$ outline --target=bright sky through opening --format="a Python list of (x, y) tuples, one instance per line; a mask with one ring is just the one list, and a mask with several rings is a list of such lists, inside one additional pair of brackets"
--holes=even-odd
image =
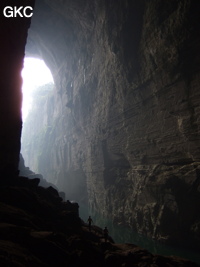
[(23, 84), (22, 87), (23, 98), (22, 109), (22, 113), (23, 121), (25, 120), (28, 114), (31, 107), (32, 101), (32, 92), (38, 87), (51, 82), (54, 83), (52, 75), (50, 71), (46, 65), (43, 60), (38, 59), (34, 58), (25, 58), (24, 61), (24, 67), (22, 71)]

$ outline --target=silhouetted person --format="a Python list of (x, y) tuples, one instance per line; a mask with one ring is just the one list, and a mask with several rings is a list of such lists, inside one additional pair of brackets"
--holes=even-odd
[(109, 234), (107, 227), (105, 227), (103, 231), (105, 242), (107, 242), (108, 238), (108, 232)]
[(89, 232), (90, 230), (91, 232), (91, 225), (93, 222), (93, 221), (91, 217), (92, 216), (89, 216), (88, 221)]

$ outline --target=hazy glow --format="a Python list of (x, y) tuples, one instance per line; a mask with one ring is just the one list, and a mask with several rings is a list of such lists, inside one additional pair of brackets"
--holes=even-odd
[(25, 58), (24, 61), (24, 67), (22, 71), (23, 85), (22, 87), (23, 97), (22, 111), (23, 121), (26, 118), (31, 107), (32, 102), (32, 98), (31, 93), (32, 95), (33, 90), (42, 85), (52, 82), (54, 82), (53, 79), (51, 72), (45, 64), (43, 60), (38, 59), (34, 58)]

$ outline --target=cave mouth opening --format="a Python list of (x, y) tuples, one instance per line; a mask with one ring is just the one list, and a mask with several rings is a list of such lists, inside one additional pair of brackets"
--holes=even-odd
[(23, 101), (22, 102), (22, 116), (23, 122), (25, 121), (32, 107), (33, 98), (34, 96), (34, 92), (44, 85), (48, 85), (48, 84), (52, 85), (54, 84), (54, 80), (52, 74), (50, 70), (42, 59), (30, 57), (25, 57), (24, 60), (24, 66), (21, 73), (23, 81), (22, 88)]
[[(38, 154), (34, 153), (36, 152), (39, 144), (41, 147), (41, 154), (44, 147), (44, 142), (42, 144), (38, 142), (39, 139), (44, 140), (40, 137), (50, 129), (49, 125), (45, 125), (49, 122), (44, 123), (44, 118), (46, 118), (48, 114), (45, 114), (49, 111), (45, 107), (45, 101), (52, 97), (54, 93), (54, 80), (52, 74), (50, 70), (42, 59), (38, 58), (30, 57), (24, 57), (24, 67), (22, 70), (21, 74), (23, 81), (22, 88), (22, 92), (23, 98), (21, 112), (22, 110), (22, 118), (23, 122), (21, 138), (21, 150), (20, 152), (23, 158), (22, 162), (25, 162), (21, 166), (26, 165), (28, 169), (31, 168), (28, 175), (26, 172), (25, 176), (29, 177), (30, 174), (37, 173), (41, 173), (40, 177), (44, 174), (38, 171), (38, 165), (41, 160)], [(34, 136), (31, 134), (34, 133)]]

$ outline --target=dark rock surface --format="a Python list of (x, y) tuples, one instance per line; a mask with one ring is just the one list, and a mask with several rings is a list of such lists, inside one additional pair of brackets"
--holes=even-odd
[[(30, 170), (30, 168), (25, 166), (24, 158), (23, 157), (21, 153), (20, 154), (19, 165), (18, 167), (19, 171), (19, 175), (23, 177), (27, 177), (27, 178), (39, 181), (38, 184), (39, 185), (45, 188), (52, 188), (52, 190), (58, 190), (58, 188), (53, 184), (46, 181), (41, 174), (37, 174)], [(63, 192), (58, 192), (59, 196), (64, 200), (65, 200), (65, 193)]]
[(187, 260), (174, 257), (165, 257), (157, 255), (153, 255), (147, 251), (132, 244), (115, 244), (109, 236), (109, 242), (105, 243), (102, 234), (102, 229), (94, 225), (90, 233), (88, 227), (78, 216), (78, 211), (75, 205), (67, 202), (63, 202), (56, 192), (39, 186), (37, 182), (24, 177), (5, 177), (5, 180), (1, 180), (0, 193), (0, 266), (25, 266), (71, 266), (69, 267), (87, 266), (95, 267), (102, 266), (116, 266), (114, 267), (123, 266), (168, 266), (197, 267), (198, 265)]
[[(1, 0), (0, 5), (0, 77), (0, 151), (0, 176), (9, 172), (15, 174), (18, 168), (18, 164), (20, 147), (21, 127), (22, 127), (21, 108), (22, 97), (21, 90), (22, 81), (21, 76), (21, 71), (23, 64), (24, 53), (27, 35), (27, 31), (30, 25), (30, 18), (11, 18), (9, 19), (3, 16), (3, 10), (5, 6), (11, 6), (20, 4), (10, 0)], [(22, 0), (20, 5), (26, 5), (33, 6), (34, 0)]]
[[(200, 92), (199, 87), (200, 66), (199, 39), (200, 18), (199, 20), (200, 5), (198, 1), (191, 0), (173, 1), (136, 1), (92, 1), (88, 0), (62, 1), (41, 0), (37, 2), (27, 47), (27, 55), (33, 55), (43, 58), (51, 70), (55, 81), (55, 88), (52, 100), (44, 106), (43, 129), (49, 129), (42, 140), (45, 149), (40, 156), (40, 168), (34, 165), (32, 159), (37, 153), (32, 145), (24, 155), (28, 167), (37, 172), (41, 173), (71, 198), (89, 205), (90, 212), (94, 217), (97, 212), (103, 217), (110, 218), (116, 223), (127, 225), (141, 233), (167, 243), (200, 247), (200, 190), (199, 167), (200, 158), (199, 131), (200, 114), (199, 109)], [(27, 151), (25, 146), (30, 145), (30, 133), (24, 140), (23, 151)], [(45, 111), (49, 110), (49, 117)]]

